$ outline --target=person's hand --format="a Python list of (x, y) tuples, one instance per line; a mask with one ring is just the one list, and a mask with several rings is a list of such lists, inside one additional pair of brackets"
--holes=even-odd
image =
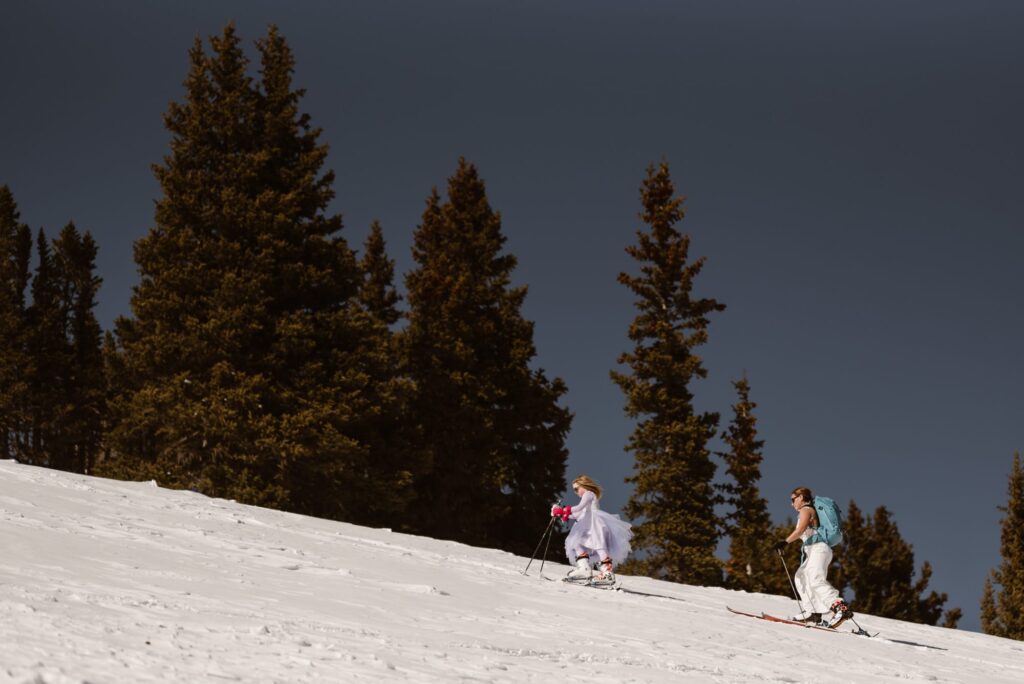
[(774, 545), (774, 550), (779, 553), (783, 552), (786, 547), (788, 543), (784, 540), (781, 540)]

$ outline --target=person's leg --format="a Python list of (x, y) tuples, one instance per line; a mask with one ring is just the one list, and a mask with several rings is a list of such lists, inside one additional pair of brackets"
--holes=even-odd
[(821, 619), (821, 612), (815, 609), (812, 602), (810, 588), (807, 581), (807, 569), (808, 559), (806, 556), (794, 575), (794, 581), (800, 601), (801, 608), (804, 612), (804, 616), (815, 622)]
[(830, 611), (833, 605), (839, 597), (839, 593), (827, 580), (827, 571), (833, 556), (832, 550), (827, 544), (819, 543), (807, 547), (807, 560), (805, 566), (804, 580), (808, 595), (807, 599), (811, 604), (812, 612), (825, 613)]
[(592, 575), (591, 560), (587, 549), (580, 545), (575, 545), (573, 549), (576, 556), (575, 565), (567, 574), (567, 577), (571, 579), (589, 579)]
[(599, 563), (599, 577), (606, 579), (611, 579), (614, 577), (613, 570), (613, 563), (607, 550), (603, 548), (595, 549), (593, 556)]

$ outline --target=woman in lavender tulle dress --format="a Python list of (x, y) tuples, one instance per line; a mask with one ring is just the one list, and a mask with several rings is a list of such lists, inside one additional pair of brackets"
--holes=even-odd
[(592, 576), (592, 561), (601, 563), (597, 580), (614, 582), (613, 566), (625, 560), (631, 549), (630, 542), (632, 536), (631, 525), (620, 518), (600, 510), (599, 501), (603, 489), (587, 475), (581, 475), (572, 481), (573, 490), (582, 498), (576, 506), (552, 507), (552, 514), (566, 520), (570, 518), (576, 520), (565, 542), (566, 552), (569, 562), (575, 566), (566, 577), (571, 580), (590, 580)]

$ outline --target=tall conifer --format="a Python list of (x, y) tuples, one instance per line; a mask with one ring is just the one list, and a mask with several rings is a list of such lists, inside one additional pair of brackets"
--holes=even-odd
[(397, 323), (401, 316), (397, 306), (401, 298), (394, 285), (394, 261), (388, 257), (382, 228), (378, 220), (374, 220), (369, 234), (364, 244), (363, 256), (360, 261), (360, 270), (362, 274), (362, 281), (360, 289), (360, 300), (365, 308), (379, 320), (389, 326)]
[(164, 121), (171, 135), (171, 152), (155, 170), (163, 192), (156, 209), (156, 226), (135, 247), (141, 279), (132, 299), (133, 318), (118, 320), (117, 331), (125, 380), (112, 405), (117, 414), (110, 437), (113, 456), (107, 470), (123, 476), (154, 477), (171, 486), (194, 487), (206, 493), (323, 516), (354, 520), (373, 503), (367, 481), (376, 479), (366, 445), (367, 417), (379, 409), (373, 367), (366, 367), (373, 320), (357, 303), (359, 272), (355, 257), (341, 235), (341, 217), (325, 213), (333, 194), (333, 173), (322, 169), (328, 150), (297, 104), (304, 92), (291, 86), (295, 59), (275, 27), (258, 44), (261, 77), (254, 83), (234, 28), (228, 25), (207, 56), (198, 38), (192, 47), (184, 102), (171, 104)]
[(870, 518), (865, 519), (856, 503), (851, 500), (844, 522), (844, 543), (837, 554), (839, 568), (833, 583), (839, 587), (848, 587), (853, 590), (855, 610), (875, 615), (925, 624), (935, 625), (943, 618), (943, 626), (955, 627), (961, 615), (960, 609), (956, 608), (942, 612), (949, 595), (932, 591), (925, 595), (933, 571), (928, 560), (922, 564), (919, 575), (915, 582), (914, 556), (911, 545), (903, 539), (888, 509), (881, 505)]
[(398, 306), (400, 299), (394, 284), (394, 262), (388, 255), (381, 225), (375, 220), (367, 237), (359, 264), (361, 278), (358, 299), (371, 321), (369, 339), (364, 353), (373, 374), (369, 384), (379, 392), (377, 402), (380, 408), (367, 418), (369, 429), (364, 433), (369, 455), (369, 465), (374, 476), (367, 478), (371, 501), (358, 520), (364, 524), (383, 526), (406, 530), (416, 530), (414, 517), (406, 514), (407, 510), (417, 510), (418, 504), (415, 484), (425, 469), (426, 453), (419, 440), (416, 426), (410, 415), (410, 405), (413, 395), (413, 384), (405, 374), (398, 336), (392, 327), (402, 318)]
[(756, 405), (749, 397), (750, 386), (746, 377), (732, 383), (738, 395), (737, 403), (733, 405), (734, 416), (729, 428), (721, 435), (729, 450), (718, 454), (724, 461), (731, 481), (721, 486), (726, 502), (732, 509), (726, 517), (727, 531), (730, 537), (729, 557), (725, 564), (726, 586), (747, 591), (788, 595), (789, 587), (772, 547), (777, 538), (772, 533), (773, 527), (766, 500), (761, 496), (758, 485), (761, 475), (763, 440), (757, 439), (757, 421), (754, 411)]
[(20, 216), (12, 193), (6, 184), (0, 187), (0, 458), (25, 459), (28, 416), (29, 360), (27, 351), (26, 292), (29, 283), (32, 236), (29, 227), (20, 221)]
[(39, 229), (36, 240), (37, 263), (31, 287), (32, 300), (27, 312), (28, 327), (27, 336), (29, 355), (29, 444), (28, 463), (44, 466), (59, 466), (61, 461), (53, 456), (64, 446), (60, 427), (65, 423), (70, 407), (67, 402), (67, 370), (69, 366), (66, 321), (63, 306), (60, 275), (45, 230)]
[(406, 276), (410, 320), (403, 336), (410, 376), (417, 384), (414, 414), (430, 458), (430, 470), (419, 486), (421, 530), (429, 535), (528, 553), (549, 515), (549, 505), (563, 488), (566, 453), (564, 441), (572, 415), (557, 403), (566, 390), (561, 379), (548, 380), (543, 370), (529, 368), (534, 357), (533, 324), (520, 314), (527, 288), (510, 286), (516, 258), (502, 251), (505, 244), (500, 215), (490, 207), (483, 182), (473, 165), (460, 158), (455, 174), (448, 181), (448, 199), (443, 204), (436, 190), (431, 194), (414, 238), (413, 256), (418, 266)]
[(985, 584), (981, 607), (982, 628), (985, 633), (1024, 641), (1024, 473), (1019, 452), (1015, 452), (1009, 477), (1007, 506), (999, 508), (1006, 514), (1001, 522), (1000, 551), (1002, 560), (1000, 566), (992, 571)]
[(635, 454), (635, 475), (627, 479), (635, 488), (625, 508), (626, 515), (640, 521), (635, 529), (634, 548), (646, 554), (632, 564), (632, 571), (674, 581), (708, 585), (721, 584), (721, 563), (714, 554), (720, 534), (713, 508), (717, 498), (712, 481), (716, 470), (708, 446), (718, 427), (718, 413), (699, 413), (693, 406), (692, 382), (707, 375), (696, 349), (707, 341), (708, 315), (726, 308), (714, 299), (693, 297), (693, 285), (706, 260), (689, 258), (690, 238), (674, 226), (684, 218), (683, 198), (676, 197), (667, 163), (649, 166), (641, 191), (643, 210), (640, 216), (647, 229), (637, 230), (637, 243), (626, 250), (640, 265), (640, 275), (619, 274), (619, 281), (635, 294), (639, 313), (628, 330), (635, 349), (619, 356), (619, 363), (629, 365), (630, 373), (612, 372), (612, 377), (626, 395), (626, 415), (639, 421), (626, 448)]
[(50, 458), (52, 467), (83, 473), (91, 472), (100, 450), (105, 402), (105, 382), (102, 352), (102, 331), (94, 313), (101, 280), (96, 274), (97, 245), (89, 232), (82, 233), (70, 222), (53, 243), (54, 262), (58, 276), (64, 322), (66, 353), (63, 357), (66, 364), (61, 370), (66, 411), (57, 430), (58, 443), (52, 445)]

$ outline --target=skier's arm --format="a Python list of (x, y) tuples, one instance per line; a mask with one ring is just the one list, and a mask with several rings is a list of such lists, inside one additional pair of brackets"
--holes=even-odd
[(807, 528), (811, 522), (812, 512), (813, 509), (809, 507), (805, 507), (800, 510), (798, 521), (794, 530), (785, 540), (788, 543), (798, 540), (802, 534)]
[(571, 516), (574, 520), (578, 520), (583, 511), (588, 507), (595, 497), (594, 493), (588, 490), (584, 492), (579, 503), (571, 508)]

